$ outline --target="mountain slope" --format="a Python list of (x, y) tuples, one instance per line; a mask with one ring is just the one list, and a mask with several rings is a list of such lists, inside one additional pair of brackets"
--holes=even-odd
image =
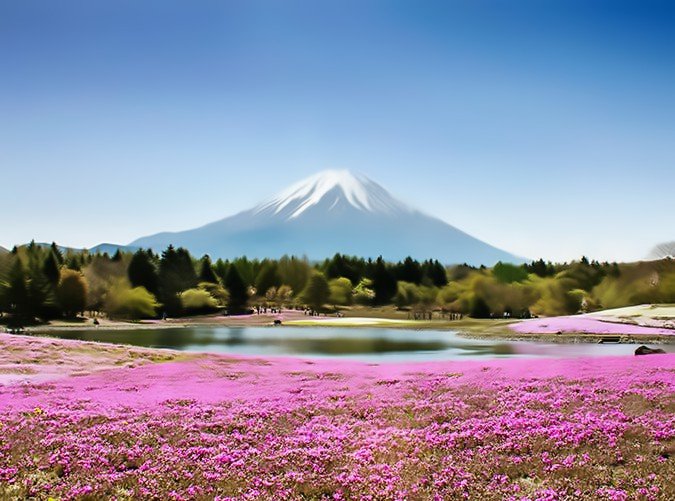
[(485, 243), (438, 219), (424, 214), (407, 206), (393, 197), (382, 187), (368, 178), (345, 171), (325, 171), (293, 185), (272, 198), (251, 209), (195, 229), (172, 233), (161, 233), (135, 240), (130, 246), (152, 248), (158, 252), (170, 245), (182, 246), (199, 255), (209, 253), (213, 258), (246, 255), (250, 257), (278, 257), (284, 254), (305, 255), (312, 259), (322, 259), (338, 252), (346, 254), (370, 257), (381, 255), (387, 259), (398, 260), (410, 255), (420, 259), (433, 257), (447, 263), (493, 264), (498, 261), (522, 262), (522, 259)]

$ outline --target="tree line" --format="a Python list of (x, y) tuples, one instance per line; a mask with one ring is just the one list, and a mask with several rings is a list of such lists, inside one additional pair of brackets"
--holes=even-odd
[(506, 316), (555, 315), (642, 303), (675, 302), (675, 262), (668, 260), (622, 264), (591, 261), (585, 258), (568, 263), (551, 263), (540, 260), (520, 265), (499, 262), (491, 268), (463, 265), (445, 266), (432, 258), (421, 262), (410, 257), (398, 262), (386, 262), (383, 258), (369, 259), (338, 254), (319, 263), (288, 255), (278, 259), (249, 259), (245, 257), (212, 262), (208, 255), (196, 258), (185, 249), (170, 246), (159, 255), (144, 248), (132, 253), (119, 250), (114, 254), (63, 251), (55, 244), (48, 246), (31, 243), (0, 255), (0, 311), (5, 319), (23, 324), (63, 317), (74, 317), (85, 312), (95, 315), (131, 319), (189, 315), (217, 312), (239, 314), (257, 306), (306, 307), (319, 311), (355, 305), (370, 306), (394, 305), (400, 309), (439, 315), (461, 313), (481, 318)]

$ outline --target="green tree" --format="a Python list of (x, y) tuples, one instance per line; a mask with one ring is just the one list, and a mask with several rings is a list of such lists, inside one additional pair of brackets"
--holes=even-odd
[(84, 275), (88, 285), (88, 290), (87, 309), (94, 311), (100, 311), (104, 304), (105, 297), (112, 285), (127, 277), (127, 270), (123, 261), (113, 262), (107, 254), (102, 254), (95, 254), (87, 265), (83, 270)]
[(59, 283), (60, 277), (60, 264), (57, 258), (54, 253), (50, 251), (45, 259), (43, 266), (42, 271), (47, 280), (54, 286)]
[(254, 285), (257, 272), (257, 263), (250, 260), (245, 256), (237, 258), (233, 260), (233, 264), (237, 269), (240, 276), (244, 283), (248, 286)]
[(55, 285), (51, 283), (43, 271), (44, 267), (41, 249), (37, 248), (32, 251), (28, 258), (28, 288), (29, 308), (32, 316), (37, 317), (44, 318), (56, 316), (59, 312), (55, 295), (56, 289)]
[(397, 284), (397, 292), (394, 297), (394, 304), (399, 308), (410, 306), (419, 302), (421, 297), (422, 297), (420, 289), (416, 284), (408, 282), (400, 281)]
[(419, 285), (422, 281), (423, 275), (422, 267), (418, 261), (411, 259), (413, 257), (407, 256), (402, 263), (398, 263), (395, 268), (395, 276), (398, 281), (403, 281)]
[(63, 254), (55, 242), (52, 242), (52, 243), (50, 247), (52, 253), (55, 257), (57, 261), (59, 267), (64, 264), (64, 259)]
[(192, 288), (180, 293), (180, 299), (184, 310), (192, 314), (199, 313), (204, 313), (214, 311), (218, 308), (218, 301), (214, 298), (211, 295), (208, 291), (200, 288)]
[(198, 278), (199, 282), (213, 283), (215, 284), (219, 282), (217, 277), (214, 272), (212, 263), (210, 258), (208, 255), (204, 255), (200, 262), (200, 270)]
[(82, 262), (81, 255), (72, 251), (67, 254), (65, 261), (66, 267), (72, 270), (76, 270), (77, 271), (81, 270), (82, 266)]
[(465, 263), (464, 264), (453, 266), (449, 271), (449, 280), (454, 281), (459, 281), (467, 278), (478, 268), (476, 268)]
[(140, 249), (133, 254), (127, 269), (127, 276), (132, 287), (143, 287), (152, 294), (156, 294), (158, 290), (158, 274), (153, 255), (151, 250), (146, 250)]
[(380, 255), (375, 263), (372, 276), (373, 288), (375, 295), (374, 300), (375, 304), (386, 304), (391, 302), (397, 291), (397, 280), (393, 273), (387, 266), (382, 257)]
[(480, 296), (475, 296), (473, 300), (471, 305), (470, 316), (474, 318), (490, 318), (491, 313), (486, 301)]
[(334, 305), (339, 305), (344, 306), (352, 304), (353, 299), (352, 292), (353, 287), (351, 281), (345, 277), (339, 277), (329, 281), (329, 285), (330, 293), (329, 302)]
[(18, 319), (27, 320), (31, 317), (30, 305), (28, 291), (28, 286), (26, 274), (20, 259), (16, 259), (9, 273), (5, 293), (5, 300), (9, 307), (9, 311)]
[(528, 273), (533, 273), (540, 277), (554, 276), (555, 272), (555, 268), (550, 262), (546, 263), (542, 258), (529, 264), (524, 264), (523, 267)]
[(527, 279), (528, 275), (527, 270), (520, 266), (518, 266), (508, 263), (503, 263), (500, 261), (492, 269), (493, 276), (501, 283), (507, 283), (522, 282)]
[(439, 290), (437, 287), (427, 286), (419, 286), (419, 298), (417, 302), (425, 311), (432, 310), (437, 304), (439, 294)]
[(56, 292), (58, 303), (66, 317), (74, 317), (80, 312), (84, 311), (86, 307), (87, 295), (87, 284), (85, 278), (79, 271), (68, 269), (62, 269), (61, 276)]
[(277, 270), (277, 265), (274, 261), (265, 260), (263, 263), (255, 281), (255, 287), (260, 294), (266, 294), (266, 291), (273, 287), (278, 287), (282, 284), (281, 279)]
[(423, 263), (422, 267), (424, 276), (423, 281), (431, 284), (437, 287), (443, 287), (448, 284), (448, 279), (445, 267), (437, 260), (428, 260)]
[(196, 286), (198, 281), (191, 257), (187, 250), (182, 248), (175, 249), (173, 246), (169, 246), (163, 253), (160, 261), (158, 278), (159, 288), (159, 298), (167, 314), (171, 315), (175, 315), (180, 313), (182, 309), (179, 293)]
[(230, 313), (237, 314), (242, 313), (246, 309), (248, 298), (248, 289), (235, 265), (231, 265), (229, 268), (224, 285), (228, 292), (230, 297), (229, 308), (228, 307)]
[(330, 296), (330, 288), (325, 276), (321, 272), (315, 271), (311, 274), (306, 287), (303, 291), (301, 296), (303, 301), (313, 309), (319, 311), (328, 300)]
[(229, 267), (229, 262), (223, 260), (219, 258), (216, 262), (213, 268), (215, 272), (221, 283), (224, 283)]
[(278, 262), (278, 272), (282, 283), (290, 286), (293, 291), (303, 291), (311, 273), (311, 267), (306, 259), (300, 259), (293, 257), (283, 256)]
[(467, 292), (467, 286), (465, 283), (455, 282), (450, 282), (438, 292), (438, 301), (443, 309), (458, 313), (461, 312), (468, 312), (469, 308), (469, 300)]
[(352, 284), (357, 284), (363, 277), (365, 270), (365, 261), (361, 258), (351, 256), (347, 256), (337, 253), (330, 259), (325, 262), (323, 268), (328, 279), (331, 279), (343, 277), (348, 278)]
[(538, 278), (533, 284), (538, 293), (538, 300), (532, 305), (531, 310), (534, 314), (550, 316), (563, 315), (577, 313), (581, 307), (579, 295), (575, 293), (569, 294), (570, 291), (577, 289), (575, 281), (568, 278), (560, 277), (549, 277), (547, 278)]

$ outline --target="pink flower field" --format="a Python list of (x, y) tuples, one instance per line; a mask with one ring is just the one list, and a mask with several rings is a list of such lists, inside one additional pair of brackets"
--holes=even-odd
[[(576, 359), (501, 360), (490, 362), (446, 362), (379, 365), (321, 360), (235, 358), (212, 355), (177, 358), (175, 352), (159, 352), (154, 359), (144, 352), (138, 363), (120, 364), (128, 348), (2, 335), (3, 373), (15, 372), (0, 387), (0, 498), (5, 499), (414, 499), (555, 499), (664, 500), (675, 498), (675, 355)], [(49, 368), (49, 377), (35, 378), (53, 353), (76, 353), (62, 360), (60, 373)], [(108, 364), (92, 345), (108, 351)], [(88, 367), (74, 373), (68, 366)], [(32, 369), (21, 377), (24, 364)], [(97, 356), (97, 365), (86, 361)]]
[(669, 328), (634, 325), (626, 323), (604, 321), (589, 315), (566, 316), (531, 319), (508, 325), (514, 332), (525, 333), (541, 334), (558, 333), (578, 333), (620, 335), (628, 334), (661, 336), (668, 335), (675, 335), (675, 330)]

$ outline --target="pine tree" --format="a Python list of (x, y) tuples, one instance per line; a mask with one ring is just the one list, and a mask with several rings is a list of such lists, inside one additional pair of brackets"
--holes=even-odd
[(278, 273), (276, 263), (272, 261), (265, 261), (262, 266), (256, 278), (255, 285), (258, 295), (264, 296), (271, 287), (279, 287), (281, 284), (281, 280)]
[(134, 287), (143, 287), (149, 292), (156, 295), (158, 290), (158, 275), (151, 250), (146, 251), (140, 248), (132, 257), (127, 270), (127, 274), (130, 284)]
[(224, 285), (230, 295), (229, 308), (230, 313), (238, 314), (243, 312), (246, 307), (248, 299), (248, 292), (247, 287), (242, 278), (236, 266), (232, 265), (229, 268)]
[(210, 257), (208, 255), (204, 255), (204, 256), (201, 260), (201, 264), (199, 276), (199, 282), (218, 283), (218, 278), (214, 272)]
[(162, 303), (166, 312), (171, 315), (180, 314), (182, 307), (178, 294), (183, 291), (192, 288), (197, 285), (197, 276), (190, 255), (186, 249), (180, 248), (176, 249), (170, 245), (162, 255), (160, 262), (158, 277), (158, 293), (160, 302)]
[(324, 267), (326, 276), (330, 279), (342, 277), (348, 278), (353, 284), (357, 284), (363, 277), (365, 269), (365, 261), (361, 258), (346, 256), (338, 253), (333, 256), (333, 258), (327, 261)]
[(233, 265), (237, 267), (238, 272), (243, 281), (247, 286), (254, 285), (257, 274), (257, 270), (255, 268), (255, 263), (250, 260), (245, 256), (243, 256), (233, 260)]
[(79, 255), (71, 252), (68, 256), (66, 260), (66, 267), (71, 270), (80, 271), (82, 263)]
[(28, 280), (27, 284), (28, 298), (28, 306), (31, 316), (44, 318), (58, 314), (58, 308), (56, 307), (54, 294), (55, 292), (54, 285), (45, 274), (43, 270), (44, 265), (40, 257), (41, 252), (34, 250), (33, 254), (29, 255), (29, 261), (27, 273)]
[(215, 273), (220, 280), (221, 283), (224, 283), (229, 267), (229, 261), (223, 261), (220, 257), (216, 262), (213, 268), (214, 268)]
[(348, 273), (349, 273), (345, 257), (338, 253), (336, 253), (331, 260), (326, 260), (325, 267), (324, 267), (327, 278), (332, 279), (343, 277), (347, 277)]
[(60, 278), (60, 264), (57, 256), (52, 250), (48, 254), (44, 262), (42, 270), (45, 276), (52, 286), (56, 286)]
[(10, 271), (8, 279), (8, 284), (6, 292), (6, 300), (10, 307), (10, 310), (17, 319), (26, 320), (30, 316), (28, 287), (26, 273), (20, 260), (16, 259)]
[(382, 257), (380, 255), (375, 263), (372, 278), (375, 295), (374, 300), (375, 304), (386, 304), (392, 301), (393, 298), (397, 291), (397, 282), (396, 278), (392, 272), (387, 266)]
[(57, 261), (59, 266), (63, 264), (64, 262), (64, 258), (62, 253), (55, 242), (52, 242), (51, 246), (50, 246), (52, 254), (53, 254)]
[(428, 276), (434, 286), (442, 287), (448, 284), (448, 279), (445, 267), (437, 260), (433, 260), (433, 264), (430, 259), (430, 267), (428, 272)]
[(418, 285), (422, 282), (423, 274), (422, 268), (418, 261), (412, 259), (409, 255), (402, 263), (398, 263), (396, 267), (396, 276), (397, 280), (412, 283)]
[(41, 289), (37, 286), (41, 280), (45, 280), (45, 293), (42, 299), (43, 301), (39, 308), (43, 316), (49, 318), (54, 318), (58, 316), (60, 311), (56, 299), (56, 288), (61, 277), (61, 267), (56, 256), (53, 251), (49, 250), (40, 270), (39, 277), (33, 277), (31, 281), (32, 289)]

